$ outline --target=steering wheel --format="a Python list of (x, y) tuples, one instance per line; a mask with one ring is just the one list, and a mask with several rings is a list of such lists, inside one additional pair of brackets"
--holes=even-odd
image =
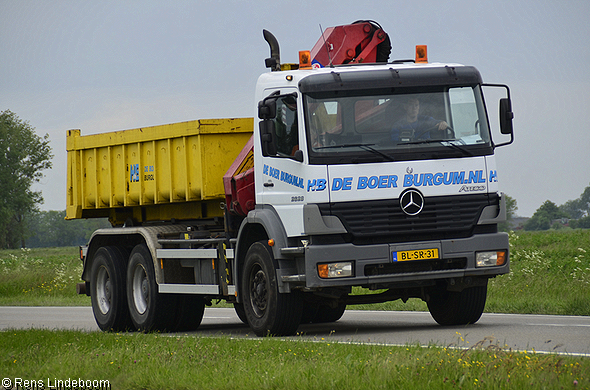
[[(418, 140), (427, 133), (431, 132), (436, 131), (443, 133), (444, 131), (444, 135), (440, 139), (451, 139), (449, 140), (455, 139), (455, 134), (453, 129), (449, 126), (444, 130), (438, 130), (438, 123), (437, 125), (432, 126), (417, 133), (410, 137), (409, 141), (414, 141)], [(405, 142), (400, 140), (396, 141), (391, 139), (390, 135), (379, 140), (376, 144), (383, 146), (388, 146), (394, 144), (402, 143)]]
[(454, 139), (455, 135), (454, 131), (451, 127), (447, 125), (447, 128), (443, 130), (439, 130), (438, 127), (440, 122), (435, 125), (421, 131), (414, 135), (413, 139), (415, 140), (419, 140), (420, 138), (426, 134), (435, 131), (445, 132), (443, 133), (444, 135), (440, 138), (449, 139)]

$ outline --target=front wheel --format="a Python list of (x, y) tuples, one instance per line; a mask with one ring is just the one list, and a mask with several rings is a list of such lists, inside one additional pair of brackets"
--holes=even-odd
[(333, 306), (329, 304), (313, 303), (305, 303), (301, 320), (300, 324), (317, 323), (329, 323), (338, 321), (343, 315), (346, 309), (346, 304), (339, 304), (333, 307)]
[(437, 288), (431, 292), (429, 301), (427, 303), (428, 308), (434, 320), (441, 325), (445, 326), (473, 324), (479, 320), (484, 310), (487, 293), (487, 280), (485, 285), (466, 288), (460, 292), (447, 291), (446, 288)]
[(276, 272), (275, 262), (270, 248), (265, 242), (255, 242), (249, 249), (246, 255), (242, 280), (244, 303), (244, 310), (249, 324), (257, 336), (265, 336), (269, 335), (280, 336), (287, 336), (295, 334), (300, 322), (303, 308), (302, 296), (296, 291), (289, 293), (279, 293)]
[(248, 324), (248, 320), (246, 314), (243, 303), (233, 302), (235, 312), (238, 317), (244, 324)]
[(346, 304), (340, 304), (335, 307), (332, 307), (328, 305), (320, 305), (320, 306), (315, 316), (312, 321), (314, 323), (329, 323), (338, 321), (343, 315), (346, 309)]
[(205, 301), (202, 296), (194, 295), (180, 295), (171, 297), (170, 298), (176, 306), (177, 311), (175, 321), (172, 325), (169, 330), (174, 331), (195, 331), (200, 325), (204, 315), (205, 305)]

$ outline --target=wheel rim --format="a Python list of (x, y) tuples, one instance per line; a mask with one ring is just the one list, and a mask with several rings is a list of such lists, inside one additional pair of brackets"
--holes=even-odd
[(252, 307), (255, 315), (260, 319), (265, 313), (267, 308), (268, 294), (268, 284), (266, 275), (262, 269), (258, 266), (253, 269), (251, 273), (250, 294), (250, 299), (252, 303)]
[(98, 308), (102, 314), (106, 314), (110, 311), (111, 307), (111, 287), (110, 276), (105, 266), (101, 266), (97, 273), (96, 286), (96, 293)]
[(132, 285), (132, 290), (133, 300), (135, 308), (139, 314), (144, 314), (147, 309), (149, 302), (149, 285), (146, 272), (142, 265), (137, 265), (134, 270), (133, 274)]

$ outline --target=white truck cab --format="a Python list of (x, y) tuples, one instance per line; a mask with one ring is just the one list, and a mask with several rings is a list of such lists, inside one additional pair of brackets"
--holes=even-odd
[[(258, 80), (256, 94), (259, 110), (254, 129), (256, 207), (244, 221), (263, 221), (266, 231), (273, 231), (273, 256), (279, 263), (278, 278), (279, 292), (300, 290), (335, 299), (332, 307), (346, 304), (414, 297), (426, 300), (435, 320), (442, 324), (465, 324), (477, 321), (483, 312), (488, 278), (509, 272), (508, 234), (498, 231), (497, 225), (506, 219), (505, 201), (499, 190), (494, 150), (502, 144), (492, 139), (482, 90), (483, 80), (475, 67), (453, 64), (405, 63), (355, 64), (304, 70), (289, 70), (264, 74)], [(507, 86), (487, 85), (506, 89), (507, 98), (501, 99), (502, 133), (512, 138), (510, 97)], [(353, 286), (386, 291), (373, 298), (350, 295)]]

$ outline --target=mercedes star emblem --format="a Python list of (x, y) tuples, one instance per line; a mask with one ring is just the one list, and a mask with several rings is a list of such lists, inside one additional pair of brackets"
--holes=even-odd
[(422, 194), (418, 191), (413, 189), (409, 189), (401, 195), (400, 200), (400, 207), (404, 213), (410, 216), (414, 216), (418, 214), (422, 211), (424, 204), (424, 199)]

